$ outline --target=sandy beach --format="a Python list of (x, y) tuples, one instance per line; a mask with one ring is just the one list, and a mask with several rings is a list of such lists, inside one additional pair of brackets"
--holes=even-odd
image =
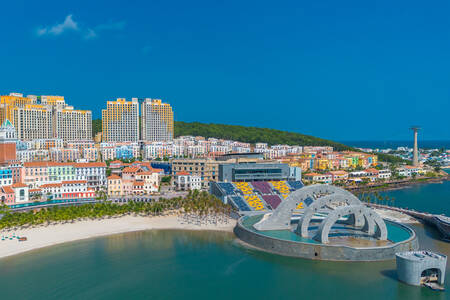
[(2, 235), (10, 237), (14, 232), (17, 236), (22, 236), (27, 237), (27, 241), (20, 242), (16, 239), (0, 241), (0, 258), (18, 254), (36, 249), (78, 240), (103, 236), (121, 233), (137, 231), (157, 229), (203, 230), (225, 231), (231, 232), (236, 224), (235, 220), (229, 219), (227, 223), (209, 224), (196, 225), (187, 223), (175, 215), (170, 215), (166, 216), (150, 217), (130, 216), (108, 219), (79, 221), (71, 223), (43, 226), (39, 227), (6, 232), (2, 230)]

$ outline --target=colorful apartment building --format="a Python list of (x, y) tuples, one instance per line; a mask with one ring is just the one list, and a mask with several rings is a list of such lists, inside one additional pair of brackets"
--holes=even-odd
[(16, 129), (17, 137), (21, 140), (48, 139), (55, 138), (60, 138), (65, 141), (69, 140), (88, 139), (92, 139), (92, 115), (91, 111), (81, 110), (74, 110), (73, 107), (66, 104), (63, 96), (38, 96), (30, 95), (26, 97), (18, 93), (11, 93), (10, 95), (4, 96), (0, 96), (0, 117), (1, 121), (10, 120)]
[(137, 99), (133, 99), (132, 101), (127, 101), (123, 98), (119, 98), (115, 101), (107, 101), (107, 108), (102, 111), (102, 140), (105, 142), (127, 142), (131, 141), (136, 142), (139, 140), (139, 104)]
[(143, 101), (141, 105), (142, 121), (141, 120), (142, 128), (142, 135), (141, 139), (145, 141), (170, 141), (173, 139), (174, 129), (174, 122), (173, 113), (171, 105), (167, 103), (163, 103), (160, 99), (150, 99), (148, 98)]

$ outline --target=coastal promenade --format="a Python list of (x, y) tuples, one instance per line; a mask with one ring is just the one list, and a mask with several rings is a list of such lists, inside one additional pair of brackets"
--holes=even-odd
[(356, 185), (346, 186), (344, 188), (349, 191), (354, 192), (361, 192), (373, 190), (391, 190), (403, 188), (410, 186), (421, 184), (437, 183), (441, 183), (447, 180), (450, 180), (450, 175), (439, 177), (422, 177), (415, 180), (407, 179), (391, 180), (393, 181), (383, 182), (371, 183), (366, 185), (360, 186)]
[(401, 208), (378, 204), (368, 203), (367, 205), (373, 208), (381, 209), (385, 209), (395, 211), (406, 214), (419, 220), (426, 224), (436, 227), (442, 234), (444, 239), (447, 240), (450, 236), (450, 218), (443, 215), (432, 214), (425, 212), (421, 212), (414, 210), (405, 208)]

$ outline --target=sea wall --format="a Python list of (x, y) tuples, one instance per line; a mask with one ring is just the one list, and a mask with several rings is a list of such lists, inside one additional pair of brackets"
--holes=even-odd
[(395, 259), (395, 253), (399, 252), (417, 250), (419, 246), (415, 231), (406, 226), (399, 224), (412, 232), (412, 236), (408, 240), (388, 246), (368, 248), (354, 248), (346, 246), (329, 245), (298, 242), (278, 239), (266, 236), (245, 228), (242, 224), (242, 218), (238, 220), (234, 230), (235, 235), (244, 242), (258, 249), (268, 252), (285, 256), (322, 260), (343, 261), (374, 261)]

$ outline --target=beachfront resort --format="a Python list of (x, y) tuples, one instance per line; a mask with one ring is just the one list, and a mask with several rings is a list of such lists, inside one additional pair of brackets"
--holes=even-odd
[[(233, 233), (247, 247), (279, 255), (318, 260), (353, 261), (394, 260), (396, 253), (419, 250), (419, 243), (415, 231), (405, 224), (417, 222), (408, 212), (387, 209), (383, 205), (393, 204), (389, 199), (365, 196), (360, 190), (387, 188), (433, 180), (442, 181), (448, 178), (436, 164), (427, 164), (415, 141), (412, 164), (402, 159), (391, 163), (379, 158), (376, 151), (352, 149), (336, 149), (332, 146), (300, 145), (272, 145), (268, 143), (252, 143), (201, 136), (174, 136), (173, 106), (159, 99), (137, 98), (108, 101), (102, 113), (101, 130), (94, 133), (92, 129), (92, 112), (72, 109), (62, 96), (40, 96), (12, 93), (0, 97), (0, 168), (1, 178), (0, 195), (2, 203), (0, 257), (8, 256), (65, 242), (126, 232), (157, 229), (212, 230)], [(37, 126), (41, 116), (53, 121)]]

